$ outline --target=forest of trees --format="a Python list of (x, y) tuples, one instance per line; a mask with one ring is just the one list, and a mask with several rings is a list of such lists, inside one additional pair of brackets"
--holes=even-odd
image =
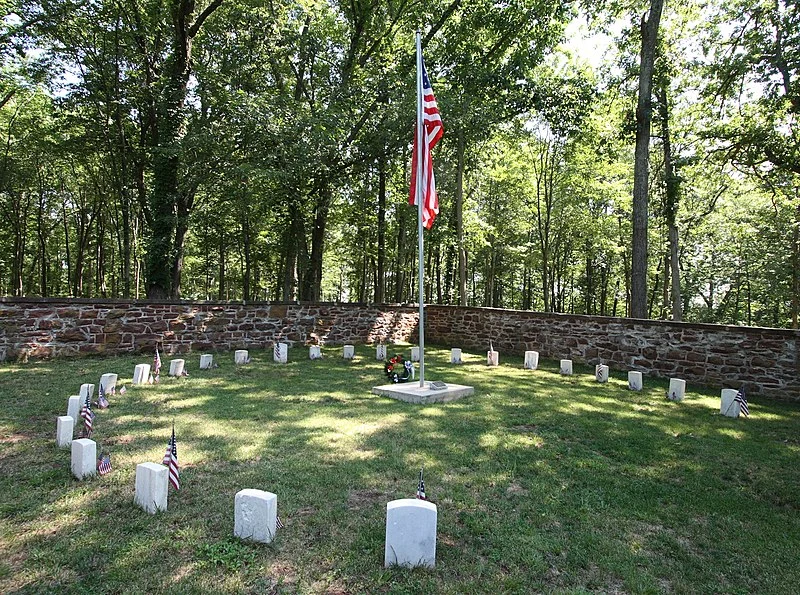
[[(408, 204), (409, 164), (415, 114), (414, 30), (422, 30), (425, 58), (446, 131), (433, 156), (441, 211), (426, 238), (426, 302), (796, 328), (800, 299), (800, 7), (784, 0), (609, 0), (582, 3), (542, 0), (0, 0), (5, 15), (0, 25), (0, 217), (0, 295), (293, 301), (416, 302), (416, 209)], [(601, 59), (589, 61), (576, 54), (568, 36), (577, 24), (610, 42)]]

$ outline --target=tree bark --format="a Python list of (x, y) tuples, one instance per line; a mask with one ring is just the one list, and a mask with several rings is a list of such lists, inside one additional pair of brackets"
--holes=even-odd
[(465, 141), (463, 132), (460, 127), (457, 132), (457, 159), (456, 182), (454, 201), (455, 220), (457, 241), (458, 257), (459, 297), (459, 305), (463, 306), (467, 306), (467, 273), (466, 268), (467, 264), (464, 240), (463, 217), (463, 182), (465, 163)]
[(386, 214), (386, 161), (385, 157), (381, 157), (378, 166), (379, 182), (378, 195), (377, 232), (377, 239), (378, 247), (374, 302), (380, 304), (385, 302), (385, 255), (386, 247), (385, 243), (386, 227), (385, 212)]

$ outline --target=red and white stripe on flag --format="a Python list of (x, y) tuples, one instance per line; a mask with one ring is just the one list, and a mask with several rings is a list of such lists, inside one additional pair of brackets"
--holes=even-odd
[(431, 151), (443, 135), (443, 124), (423, 60), (422, 65), (423, 97), (423, 135), (425, 139), (422, 151), (422, 167), (419, 167), (418, 132), (415, 131), (412, 161), (409, 203), (416, 206), (417, 176), (421, 170), (422, 180), (422, 225), (427, 229), (431, 228), (435, 217), (439, 212), (439, 205), (436, 190)]

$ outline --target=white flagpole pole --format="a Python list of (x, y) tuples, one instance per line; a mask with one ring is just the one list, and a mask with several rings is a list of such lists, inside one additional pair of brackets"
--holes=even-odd
[(426, 142), (424, 131), (422, 65), (421, 42), (421, 34), (417, 30), (416, 35), (417, 79), (417, 160), (416, 195), (418, 210), (418, 259), (419, 313), (419, 341), (420, 363), (419, 386), (424, 389), (424, 260), (422, 211), (424, 198), (423, 175), (426, 165), (423, 160), (423, 143)]

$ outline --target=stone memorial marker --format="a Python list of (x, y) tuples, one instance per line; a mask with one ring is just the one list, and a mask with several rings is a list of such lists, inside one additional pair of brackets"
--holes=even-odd
[(735, 400), (735, 398), (738, 392), (736, 389), (721, 389), (721, 402), (720, 413), (723, 415), (734, 418), (738, 418), (741, 412), (741, 406), (739, 402)]
[(487, 366), (499, 366), (499, 352), (495, 350), (487, 351)]
[(150, 374), (150, 364), (137, 364), (134, 371), (132, 383), (134, 386), (141, 385), (146, 385), (148, 382)]
[(118, 379), (118, 375), (114, 373), (106, 373), (101, 376), (99, 383), (102, 386), (104, 394), (108, 396), (110, 394), (115, 391)]
[(182, 376), (184, 371), (185, 359), (174, 359), (170, 361), (169, 376), (178, 377)]
[(536, 351), (525, 351), (524, 369), (535, 370), (538, 368), (539, 353)]
[(241, 365), (249, 363), (249, 354), (247, 350), (235, 350), (235, 364), (239, 364)]
[(264, 543), (271, 543), (276, 535), (277, 515), (277, 498), (276, 494), (256, 489), (243, 489), (235, 494), (234, 527), (234, 535), (239, 538)]
[(288, 345), (285, 343), (275, 343), (273, 350), (274, 361), (278, 363), (285, 364), (288, 362)]
[(68, 406), (67, 415), (73, 419), (74, 424), (77, 424), (80, 412), (81, 406), (83, 402), (79, 395), (74, 395), (69, 397), (68, 402)]
[(309, 348), (309, 359), (313, 360), (322, 359), (321, 349), (319, 345), (310, 345)]
[(452, 348), (451, 351), (450, 363), (455, 364), (462, 364), (462, 350), (459, 348)]
[(168, 479), (169, 469), (161, 464), (146, 462), (137, 465), (135, 479), (135, 503), (148, 513), (154, 514), (159, 510), (163, 511), (167, 509), (168, 495)]
[(560, 374), (565, 375), (572, 375), (573, 371), (572, 360), (568, 359), (561, 359), (560, 362)]
[(414, 346), (412, 347), (411, 348), (411, 360), (409, 361), (415, 362), (419, 362), (420, 360), (420, 350), (419, 346)]
[(435, 567), (437, 520), (437, 506), (428, 501), (419, 499), (399, 499), (387, 503), (385, 554), (384, 566), (388, 567), (394, 565), (410, 567), (420, 566), (431, 568)]
[(387, 359), (387, 349), (386, 345), (382, 344), (378, 344), (376, 347), (376, 360), (383, 361)]
[(80, 388), (79, 395), (82, 401), (85, 401), (87, 394), (91, 400), (92, 396), (93, 397), (95, 386), (94, 384), (82, 384)]
[(641, 391), (643, 387), (643, 380), (642, 373), (638, 371), (628, 371), (628, 386), (630, 390), (637, 391)]
[(671, 378), (667, 395), (670, 400), (677, 401), (682, 401), (684, 397), (685, 393), (685, 389), (686, 383), (684, 379)]
[(609, 368), (607, 365), (597, 364), (595, 371), (595, 375), (597, 382), (602, 383), (607, 383), (609, 378)]
[(56, 443), (59, 448), (70, 446), (73, 437), (75, 420), (71, 416), (67, 415), (68, 416), (59, 416), (57, 419), (57, 430)]
[(346, 359), (353, 359), (354, 357), (354, 351), (355, 349), (353, 345), (344, 345), (343, 348), (343, 358)]
[(83, 438), (71, 441), (71, 469), (74, 476), (80, 480), (95, 475), (97, 471), (96, 468), (97, 463), (96, 442), (90, 439)]
[(213, 365), (213, 354), (202, 354), (200, 357), (200, 369), (211, 369)]

